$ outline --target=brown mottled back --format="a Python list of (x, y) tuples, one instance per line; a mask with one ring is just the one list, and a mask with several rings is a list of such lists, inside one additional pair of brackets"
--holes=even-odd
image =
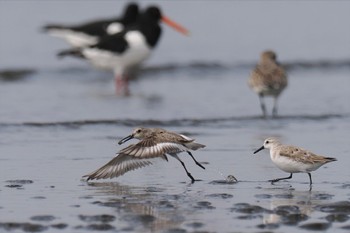
[(260, 60), (257, 66), (252, 70), (248, 83), (253, 90), (260, 95), (267, 95), (278, 96), (283, 90), (287, 85), (287, 77), (286, 73), (284, 69), (276, 60), (276, 54), (272, 51), (266, 51), (261, 54)]

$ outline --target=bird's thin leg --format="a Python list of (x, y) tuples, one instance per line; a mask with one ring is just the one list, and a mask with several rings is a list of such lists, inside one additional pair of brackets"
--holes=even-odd
[(122, 94), (123, 88), (123, 79), (121, 75), (115, 75), (115, 85), (116, 95), (118, 95), (118, 96)]
[(181, 160), (180, 159), (176, 154), (170, 154), (175, 158), (181, 163), (184, 168), (186, 172), (188, 177), (191, 179), (192, 183), (196, 182), (195, 181), (195, 180), (191, 174), (192, 173), (189, 173), (183, 161)]
[(266, 109), (264, 101), (264, 96), (261, 94), (259, 94), (259, 99), (261, 108), (263, 113), (263, 117), (266, 117), (267, 116), (266, 111)]
[(309, 178), (310, 182), (309, 189), (310, 193), (312, 190), (312, 182), (311, 173), (308, 173)]
[(292, 178), (292, 174), (294, 173), (291, 173), (289, 177), (281, 178), (274, 179), (272, 180), (267, 180), (272, 183), (272, 184), (281, 180), (291, 179)]
[(116, 95), (121, 96), (119, 95), (123, 95), (128, 96), (130, 93), (128, 83), (128, 77), (125, 75), (116, 75), (115, 78), (115, 83)]
[(312, 184), (312, 182), (311, 173), (307, 173), (309, 177), (310, 183), (310, 187)]
[(205, 167), (198, 162), (194, 157), (190, 151), (187, 151), (187, 152), (192, 158), (196, 164), (197, 165), (202, 168), (205, 169)]
[(273, 103), (272, 116), (275, 117), (277, 116), (277, 96), (274, 96), (273, 99)]
[(129, 77), (126, 75), (124, 75), (123, 82), (124, 94), (125, 96), (129, 96), (130, 95), (129, 84)]

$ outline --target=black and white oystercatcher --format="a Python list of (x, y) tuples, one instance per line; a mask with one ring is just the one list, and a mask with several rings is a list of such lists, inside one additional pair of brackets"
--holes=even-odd
[(126, 27), (135, 23), (139, 15), (139, 10), (138, 5), (134, 3), (131, 3), (126, 6), (123, 16), (115, 18), (92, 21), (80, 25), (68, 26), (67, 25), (51, 24), (45, 25), (43, 28), (45, 32), (52, 36), (64, 39), (70, 44), (75, 47), (82, 47), (92, 45), (97, 43), (100, 37), (107, 35), (111, 35), (123, 31)]
[(127, 28), (119, 33), (102, 37), (99, 42), (93, 45), (81, 48), (66, 50), (59, 53), (58, 56), (70, 55), (86, 59), (96, 67), (103, 69), (113, 70), (115, 77), (116, 91), (118, 95), (129, 93), (128, 86), (128, 81), (127, 74), (131, 69), (140, 65), (143, 61), (149, 57), (153, 49), (156, 45), (161, 35), (161, 28), (159, 23), (163, 22), (172, 27), (181, 33), (187, 35), (189, 31), (162, 14), (158, 7), (153, 6), (146, 9), (140, 16), (136, 24)]

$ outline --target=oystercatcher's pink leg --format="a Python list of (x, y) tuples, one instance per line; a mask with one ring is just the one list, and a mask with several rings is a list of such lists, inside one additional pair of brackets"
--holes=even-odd
[(124, 77), (121, 75), (116, 75), (115, 77), (115, 81), (116, 95), (124, 95), (126, 96), (130, 94), (128, 83), (128, 79), (125, 75)]

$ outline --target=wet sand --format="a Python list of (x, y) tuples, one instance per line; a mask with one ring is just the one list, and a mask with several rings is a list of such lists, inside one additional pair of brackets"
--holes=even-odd
[[(347, 51), (349, 32), (345, 30), (349, 17), (347, 3), (320, 2), (316, 11), (313, 3), (272, 2), (264, 4), (225, 1), (220, 4), (209, 2), (197, 16), (203, 19), (194, 21), (192, 12), (197, 3), (158, 2), (176, 20), (181, 12), (180, 22), (191, 29), (193, 37), (182, 38), (165, 29), (163, 38), (153, 57), (130, 83), (131, 95), (127, 97), (115, 97), (112, 73), (96, 71), (83, 62), (71, 59), (57, 61), (55, 53), (68, 45), (38, 32), (41, 25), (50, 21), (77, 22), (102, 12), (115, 13), (114, 2), (106, 2), (98, 8), (98, 1), (73, 2), (67, 7), (67, 2), (19, 1), (2, 1), (0, 9), (0, 26), (5, 29), (0, 40), (0, 91), (1, 95), (0, 134), (0, 232), (167, 232), (171, 233), (186, 232), (350, 232), (350, 172), (349, 168), (350, 96), (349, 62)], [(121, 147), (116, 142), (128, 134), (136, 126), (161, 127), (195, 138), (208, 147), (193, 154), (207, 169), (200, 169), (186, 153), (179, 155), (195, 179), (202, 180), (192, 184), (178, 161), (169, 157), (169, 162), (159, 161), (152, 166), (130, 172), (119, 178), (97, 182), (86, 182), (81, 177), (109, 161)], [(257, 96), (247, 86), (248, 75), (262, 49), (276, 49), (279, 59), (288, 69), (289, 86), (279, 99), (279, 117), (262, 119)], [(288, 176), (272, 164), (267, 151), (253, 155), (253, 151), (260, 147), (267, 136), (279, 137), (283, 143), (297, 145), (326, 156), (334, 157), (339, 160), (320, 168), (311, 175), (314, 183), (310, 192), (307, 174), (295, 174), (291, 180), (271, 184), (266, 180)], [(229, 27), (218, 27), (215, 35), (209, 26), (213, 23), (227, 22)], [(230, 184), (224, 180), (229, 175), (234, 175), (240, 182)], [(276, 11), (280, 17), (274, 27), (265, 27), (276, 22)], [(79, 15), (66, 9), (81, 10)], [(275, 29), (282, 33), (276, 36)], [(269, 112), (272, 104), (268, 101)]]

